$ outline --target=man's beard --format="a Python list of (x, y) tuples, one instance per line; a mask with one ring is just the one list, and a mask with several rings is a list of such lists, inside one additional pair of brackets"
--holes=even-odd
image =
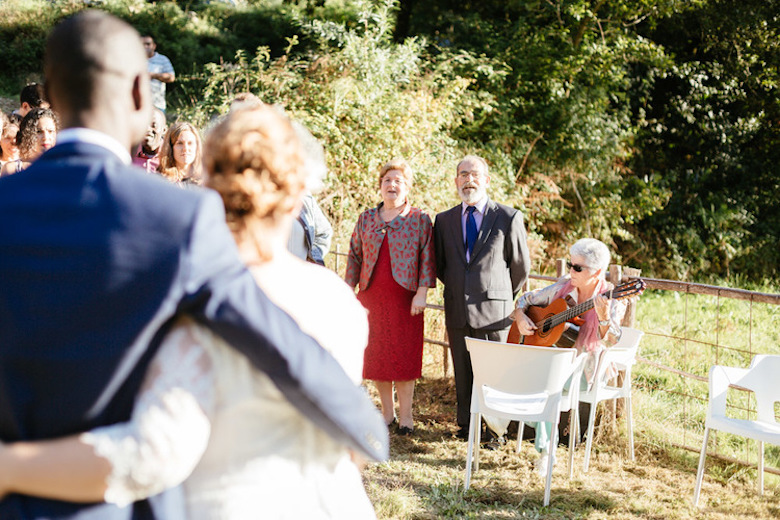
[[(458, 193), (462, 201), (467, 204), (471, 205), (478, 202), (483, 199), (486, 195), (486, 191), (484, 187), (480, 187), (472, 183), (468, 183), (458, 188)], [(464, 190), (467, 188), (473, 188), (473, 191), (467, 194)]]

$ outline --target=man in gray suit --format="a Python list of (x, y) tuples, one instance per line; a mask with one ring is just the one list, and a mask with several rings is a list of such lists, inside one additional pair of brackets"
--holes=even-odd
[(470, 357), (465, 344), (465, 336), (496, 341), (506, 341), (514, 308), (514, 300), (528, 277), (530, 266), (525, 227), (522, 212), (490, 200), (487, 194), (490, 178), (486, 161), (481, 157), (470, 155), (458, 162), (455, 183), (462, 203), (437, 215), (434, 227), (437, 275), (444, 285), (445, 317), (456, 379), (458, 438), (468, 438), (473, 377)]

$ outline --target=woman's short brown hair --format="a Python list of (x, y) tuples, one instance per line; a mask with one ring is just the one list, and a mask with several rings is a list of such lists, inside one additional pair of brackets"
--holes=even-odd
[(394, 158), (383, 165), (379, 173), (379, 185), (381, 189), (382, 180), (387, 173), (392, 170), (399, 170), (401, 173), (408, 188), (412, 188), (414, 177), (413, 172), (410, 165), (403, 159), (399, 158)]

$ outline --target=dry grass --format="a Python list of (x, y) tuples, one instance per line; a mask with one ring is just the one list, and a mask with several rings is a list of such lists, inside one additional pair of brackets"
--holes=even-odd
[(551, 505), (543, 508), (544, 482), (532, 471), (536, 454), (530, 442), (524, 442), (520, 454), (516, 454), (514, 440), (496, 452), (483, 450), (480, 470), (474, 474), (471, 489), (463, 494), (463, 482), (466, 454), (466, 443), (453, 437), (455, 422), (454, 381), (450, 378), (430, 377), (419, 380), (416, 392), (416, 430), (412, 437), (391, 435), (391, 460), (387, 463), (370, 466), (365, 473), (366, 486), (380, 519), (416, 519), (463, 518), (496, 519), (522, 518), (539, 519), (644, 519), (743, 518), (774, 519), (780, 517), (780, 489), (776, 478), (767, 475), (764, 498), (755, 493), (756, 474), (754, 469), (732, 468), (709, 459), (702, 493), (701, 508), (695, 509), (691, 503), (698, 455), (658, 445), (644, 437), (641, 430), (636, 432), (636, 462), (628, 460), (625, 433), (615, 428), (606, 428), (596, 440), (588, 474), (582, 472), (583, 448), (575, 453), (575, 478), (568, 481), (568, 449), (559, 448), (553, 477)]

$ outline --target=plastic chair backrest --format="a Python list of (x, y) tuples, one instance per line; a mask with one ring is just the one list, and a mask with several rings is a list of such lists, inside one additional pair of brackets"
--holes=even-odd
[(770, 423), (776, 423), (775, 414), (775, 403), (780, 401), (780, 386), (777, 382), (780, 372), (780, 355), (755, 355), (750, 366), (738, 380), (731, 380), (731, 384), (737, 385), (753, 391), (756, 399), (758, 420)]
[(622, 327), (621, 337), (617, 343), (613, 346), (603, 350), (599, 358), (595, 381), (601, 381), (606, 371), (610, 364), (618, 364), (620, 369), (625, 369), (634, 364), (640, 341), (644, 333), (640, 330), (628, 327)]
[[(521, 345), (466, 338), (467, 349), (470, 353), (474, 379), (475, 394), (482, 400), (482, 392), (476, 391), (484, 385), (499, 391), (512, 394), (533, 394), (545, 392), (549, 394), (560, 393), (567, 377), (569, 377), (576, 354), (575, 349), (566, 349)], [(485, 409), (483, 401), (481, 408)]]
[(608, 351), (612, 351), (616, 353), (625, 353), (628, 358), (632, 358), (636, 356), (641, 338), (644, 334), (643, 332), (637, 329), (629, 327), (621, 327), (621, 336), (617, 343), (606, 350)]

